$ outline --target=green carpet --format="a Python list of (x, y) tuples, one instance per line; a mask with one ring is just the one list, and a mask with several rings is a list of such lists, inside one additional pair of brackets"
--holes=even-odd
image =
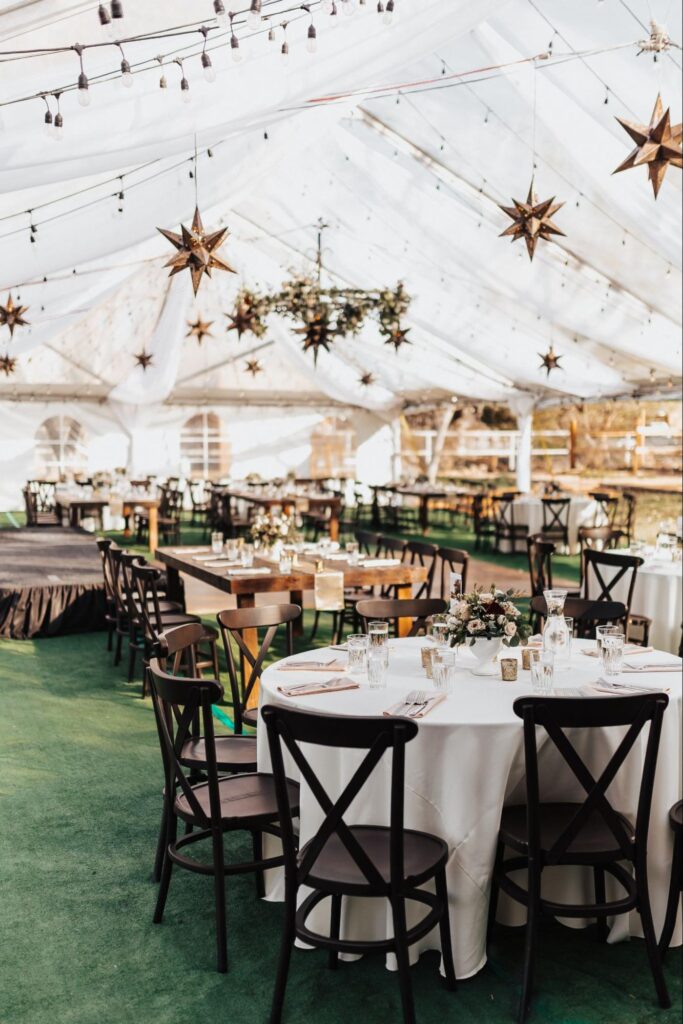
[[(164, 925), (151, 925), (156, 889), (149, 879), (160, 812), (160, 758), (150, 704), (139, 699), (139, 685), (128, 686), (105, 652), (103, 635), (92, 635), (35, 642), (0, 642), (0, 683), (3, 695), (0, 736), (0, 1024), (185, 1024), (196, 1019), (229, 1024), (266, 1024), (278, 946), (281, 906), (256, 901), (250, 878), (229, 880), (228, 910), (231, 969), (227, 977), (215, 974), (211, 880), (178, 872), (173, 880)], [(657, 1006), (641, 940), (608, 948), (597, 944), (593, 929), (578, 933), (550, 925), (543, 935), (538, 977), (539, 991), (531, 1020), (562, 1024), (673, 1024), (681, 1015), (681, 954), (670, 954), (667, 972), (675, 1009), (665, 1014)], [(285, 1019), (293, 1024), (400, 1024), (397, 982), (374, 957), (329, 973), (324, 953), (295, 953)], [(436, 955), (425, 956), (413, 972), (419, 1024), (513, 1022), (522, 952), (522, 931), (499, 928), (490, 965), (453, 995), (442, 989)]]

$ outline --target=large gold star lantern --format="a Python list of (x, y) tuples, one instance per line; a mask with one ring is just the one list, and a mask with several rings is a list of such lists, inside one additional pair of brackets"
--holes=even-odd
[(182, 224), (180, 234), (163, 229), (157, 229), (179, 251), (164, 265), (171, 268), (170, 277), (185, 270), (190, 271), (194, 293), (196, 295), (204, 275), (211, 278), (212, 270), (217, 269), (233, 273), (237, 273), (229, 264), (218, 257), (216, 252), (224, 242), (228, 234), (228, 229), (224, 228), (214, 232), (205, 233), (199, 209), (196, 208), (191, 228), (189, 230)]
[(190, 329), (185, 337), (195, 337), (199, 345), (201, 345), (205, 337), (211, 337), (213, 336), (210, 329), (213, 325), (213, 322), (207, 322), (202, 319), (199, 315), (195, 321), (188, 321), (188, 326)]
[(542, 361), (541, 362), (540, 369), (545, 369), (548, 377), (554, 369), (562, 369), (561, 364), (562, 357), (557, 355), (552, 344), (547, 353), (538, 353)]
[(0, 372), (4, 373), (8, 377), (13, 374), (16, 368), (17, 360), (6, 354), (0, 358)]
[(330, 351), (330, 345), (334, 340), (334, 332), (325, 313), (318, 313), (303, 327), (295, 329), (295, 333), (303, 335), (303, 352), (313, 351), (314, 360), (316, 364), (320, 350)]
[(636, 147), (625, 160), (613, 173), (615, 174), (634, 167), (647, 166), (655, 197), (657, 197), (669, 166), (683, 168), (683, 158), (682, 141), (683, 125), (671, 126), (670, 109), (664, 110), (661, 95), (658, 95), (649, 125), (644, 125), (617, 118), (619, 123), (636, 143)]
[(9, 293), (5, 306), (0, 305), (0, 325), (8, 326), (11, 338), (17, 326), (28, 326), (29, 322), (24, 318), (23, 314), (27, 312), (28, 307), (15, 304), (12, 295)]
[(564, 232), (555, 225), (552, 218), (565, 204), (555, 202), (555, 197), (539, 202), (534, 190), (534, 182), (532, 178), (526, 203), (513, 198), (513, 207), (500, 206), (501, 210), (511, 218), (513, 222), (506, 230), (501, 233), (500, 237), (511, 237), (513, 242), (524, 238), (530, 260), (533, 260), (537, 244), (540, 239), (551, 240), (553, 236), (564, 236)]

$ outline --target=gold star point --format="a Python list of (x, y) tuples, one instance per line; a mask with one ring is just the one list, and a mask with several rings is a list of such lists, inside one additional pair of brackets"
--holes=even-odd
[(24, 318), (24, 314), (28, 311), (28, 307), (16, 304), (10, 292), (4, 306), (0, 305), (0, 325), (6, 325), (9, 329), (10, 337), (13, 337), (14, 331), (17, 326), (28, 326), (29, 322)]
[(549, 376), (553, 369), (562, 369), (561, 364), (562, 357), (557, 355), (554, 350), (553, 346), (551, 346), (546, 354), (540, 353), (538, 354), (542, 361), (540, 367), (541, 370), (545, 368), (548, 376)]
[(2, 372), (8, 377), (14, 373), (18, 361), (7, 354), (0, 358), (0, 372)]
[(359, 383), (364, 387), (368, 387), (372, 386), (375, 382), (375, 378), (373, 374), (369, 372), (365, 372), (367, 373), (363, 373), (359, 379)]
[(198, 317), (196, 321), (188, 321), (188, 326), (190, 329), (185, 337), (196, 337), (198, 344), (201, 345), (205, 337), (213, 337), (212, 333), (210, 329), (213, 325), (213, 321), (209, 322), (203, 321), (202, 317)]
[(205, 233), (200, 212), (196, 207), (190, 230), (182, 224), (180, 234), (160, 228), (156, 229), (179, 251), (164, 266), (171, 269), (170, 277), (185, 270), (190, 271), (194, 293), (196, 295), (204, 275), (210, 278), (214, 269), (223, 270), (232, 273), (236, 273), (233, 267), (216, 255), (217, 251), (228, 237), (228, 228), (223, 228), (213, 232)]
[(137, 365), (145, 372), (149, 366), (153, 364), (153, 357), (144, 350), (134, 356)]
[(647, 165), (655, 199), (657, 198), (669, 166), (683, 168), (683, 151), (682, 147), (683, 123), (672, 127), (670, 116), (670, 109), (664, 110), (661, 94), (658, 94), (649, 125), (644, 125), (617, 118), (616, 119), (636, 144), (635, 148), (613, 173), (616, 174), (631, 168)]
[(263, 368), (261, 364), (258, 360), (248, 360), (245, 365), (245, 371), (249, 373), (254, 377), (263, 372)]
[(552, 240), (553, 236), (565, 236), (564, 232), (551, 219), (565, 204), (555, 202), (555, 197), (539, 202), (534, 190), (534, 181), (532, 180), (527, 198), (525, 202), (512, 198), (513, 206), (499, 206), (506, 215), (512, 219), (513, 223), (501, 233), (499, 237), (511, 237), (513, 242), (524, 238), (530, 260), (533, 260), (539, 239)]

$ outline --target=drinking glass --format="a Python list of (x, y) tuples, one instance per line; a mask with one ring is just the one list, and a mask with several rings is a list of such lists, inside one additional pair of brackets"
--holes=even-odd
[(449, 649), (440, 648), (434, 651), (432, 658), (432, 663), (433, 679), (437, 690), (447, 692), (452, 692), (455, 680), (455, 675), (456, 657), (454, 652)]
[(389, 624), (384, 621), (370, 621), (368, 628), (369, 642), (371, 648), (382, 648), (388, 646), (389, 630)]
[(246, 543), (242, 546), (241, 553), (241, 563), (244, 568), (249, 568), (253, 567), (254, 561), (254, 545), (250, 543)]
[(332, 544), (331, 540), (327, 537), (321, 539), (318, 543), (318, 549), (320, 554), (323, 558), (327, 557), (330, 553), (332, 549)]
[(220, 555), (223, 553), (223, 545), (224, 541), (222, 532), (213, 532), (211, 535), (211, 550), (213, 554)]
[(532, 688), (534, 692), (542, 695), (547, 694), (552, 690), (554, 679), (554, 656), (551, 651), (534, 652), (532, 654), (531, 668)]
[(440, 647), (446, 647), (449, 643), (450, 628), (447, 622), (438, 622), (433, 622), (430, 628), (430, 634), (436, 644)]
[(283, 574), (291, 574), (293, 567), (293, 554), (285, 548), (282, 549), (279, 561), (279, 571)]
[(603, 671), (606, 676), (618, 676), (621, 672), (622, 667), (625, 637), (624, 633), (615, 633), (617, 632), (603, 636), (601, 655)]
[(351, 675), (359, 675), (366, 676), (368, 664), (369, 637), (363, 634), (355, 634), (348, 637), (348, 670)]
[(228, 560), (235, 562), (239, 560), (239, 547), (235, 539), (229, 539), (225, 544), (224, 551)]
[(359, 562), (359, 543), (354, 541), (355, 542), (347, 542), (346, 547), (346, 551), (349, 565), (356, 566)]
[(367, 665), (368, 665), (368, 679), (370, 688), (375, 689), (384, 689), (387, 685), (388, 663), (384, 655), (384, 649), (374, 649), (371, 647), (369, 653)]
[(601, 656), (603, 639), (606, 636), (613, 634), (619, 634), (623, 631), (619, 627), (612, 625), (604, 625), (596, 627), (596, 640), (598, 655)]

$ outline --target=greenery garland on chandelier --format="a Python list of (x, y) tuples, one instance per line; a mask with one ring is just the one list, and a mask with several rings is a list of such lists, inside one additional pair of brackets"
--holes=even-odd
[(402, 322), (411, 300), (400, 281), (395, 288), (371, 289), (332, 287), (324, 287), (322, 283), (322, 231), (326, 225), (320, 224), (318, 238), (317, 275), (294, 274), (276, 293), (260, 293), (253, 289), (242, 289), (237, 295), (230, 319), (228, 330), (237, 330), (239, 337), (248, 332), (259, 338), (266, 333), (268, 316), (277, 315), (296, 324), (295, 333), (301, 334), (304, 352), (312, 351), (315, 363), (321, 349), (330, 352), (330, 346), (339, 339), (358, 336), (368, 319), (375, 319), (385, 343), (393, 345), (397, 351), (404, 344), (410, 343)]

